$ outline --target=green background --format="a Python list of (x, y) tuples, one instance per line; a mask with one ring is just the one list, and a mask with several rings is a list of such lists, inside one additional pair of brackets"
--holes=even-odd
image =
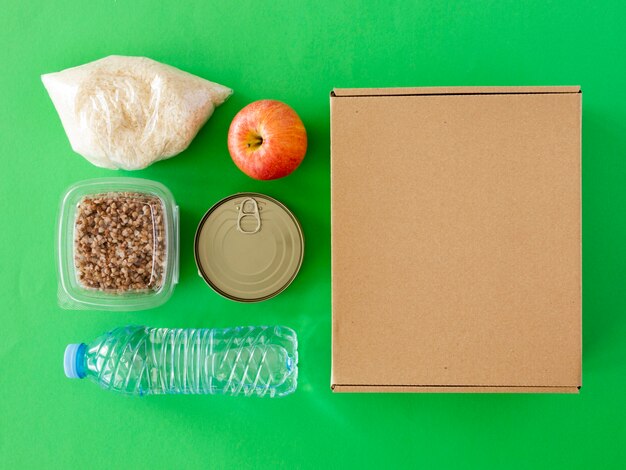
[[(63, 468), (74, 464), (89, 468), (283, 467), (513, 467), (623, 468), (626, 455), (626, 288), (626, 223), (623, 218), (626, 201), (626, 4), (622, 1), (605, 2), (495, 1), (338, 2), (328, 1), (89, 1), (1, 1), (0, 6), (0, 134), (1, 150), (0, 309), (0, 468)], [(537, 395), (333, 395), (330, 390), (329, 91), (334, 87), (467, 85), (555, 85), (580, 84), (584, 91), (584, 385), (579, 396)], [(64, 311), (57, 307), (54, 238), (57, 207), (64, 188), (82, 179), (130, 174), (96, 168), (72, 152), (56, 113), (39, 79), (40, 74), (75, 66), (113, 53), (147, 56), (233, 88), (236, 92), (214, 115), (184, 154), (131, 175), (159, 180), (172, 190), (181, 209), (181, 279), (170, 301), (158, 309), (132, 313)], [(184, 327), (212, 327), (257, 324), (286, 324), (298, 330), (300, 341), (300, 383), (296, 393), (283, 399), (175, 396), (134, 399), (108, 393), (90, 383), (65, 379), (61, 363), (66, 343), (90, 340), (110, 328), (130, 323)], [(261, 191), (282, 200), (301, 220), (308, 245), (302, 270), (291, 287), (276, 298), (254, 305), (237, 305), (214, 294), (197, 275), (192, 252), (193, 233), (202, 215), (216, 200), (239, 191)], [(231, 118), (247, 103), (264, 97), (282, 100), (295, 107), (307, 127), (310, 143), (306, 160), (293, 175), (275, 182), (255, 182), (237, 170), (228, 156), (226, 137)]]

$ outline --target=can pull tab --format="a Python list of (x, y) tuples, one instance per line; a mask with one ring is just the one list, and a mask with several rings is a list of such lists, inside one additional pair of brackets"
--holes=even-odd
[[(258, 232), (261, 228), (261, 220), (259, 211), (259, 207), (257, 202), (254, 198), (248, 197), (242, 201), (238, 207), (237, 226), (237, 230), (242, 233), (247, 234), (254, 234)], [(246, 230), (242, 225), (242, 221), (251, 217), (256, 219), (256, 226), (251, 230)]]

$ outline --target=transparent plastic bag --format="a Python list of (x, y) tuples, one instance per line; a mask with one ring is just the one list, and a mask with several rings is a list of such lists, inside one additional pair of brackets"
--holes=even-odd
[(142, 57), (110, 56), (87, 64), (42, 76), (42, 80), (56, 108), (73, 149), (95, 165), (103, 168), (134, 170), (144, 168), (156, 161), (172, 157), (186, 149), (200, 129), (212, 114), (215, 108), (224, 102), (232, 93), (231, 89), (150, 59)]

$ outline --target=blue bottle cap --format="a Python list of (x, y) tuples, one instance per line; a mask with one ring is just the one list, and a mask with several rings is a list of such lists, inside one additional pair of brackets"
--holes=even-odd
[(64, 367), (65, 375), (69, 378), (83, 378), (86, 376), (82, 362), (86, 346), (83, 342), (76, 344), (71, 344), (67, 345), (64, 355)]

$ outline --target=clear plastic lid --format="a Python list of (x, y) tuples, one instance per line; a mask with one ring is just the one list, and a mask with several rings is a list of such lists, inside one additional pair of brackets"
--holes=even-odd
[(57, 255), (59, 271), (59, 303), (63, 308), (74, 309), (130, 310), (148, 309), (160, 305), (170, 297), (178, 280), (179, 247), (178, 236), (178, 208), (170, 191), (158, 182), (135, 178), (108, 178), (82, 181), (69, 187), (62, 200), (58, 226)]

